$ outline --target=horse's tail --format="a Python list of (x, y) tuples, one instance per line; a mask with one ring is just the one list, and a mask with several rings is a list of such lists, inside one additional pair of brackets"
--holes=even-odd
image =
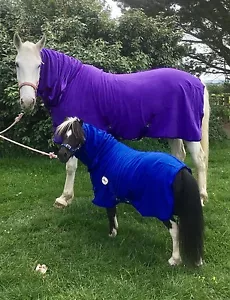
[(210, 113), (209, 94), (207, 88), (204, 83), (205, 88), (204, 89), (204, 116), (202, 122), (202, 134), (201, 145), (205, 155), (205, 160), (206, 174), (208, 170), (209, 151), (209, 123)]
[(189, 264), (194, 265), (198, 265), (202, 263), (203, 251), (204, 227), (203, 212), (201, 204), (200, 195), (198, 185), (194, 177), (191, 175), (187, 169), (183, 169), (177, 174), (180, 183), (179, 185), (180, 187), (175, 204), (179, 221), (179, 242), (180, 252), (183, 260)]

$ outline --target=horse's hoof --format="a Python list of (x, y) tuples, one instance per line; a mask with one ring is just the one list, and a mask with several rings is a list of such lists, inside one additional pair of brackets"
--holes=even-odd
[(56, 199), (54, 205), (54, 207), (59, 208), (64, 208), (71, 204), (73, 199), (73, 196), (63, 196), (62, 194), (62, 196)]
[(114, 238), (117, 236), (117, 231), (114, 227), (112, 231), (109, 235), (109, 237)]
[(55, 201), (53, 205), (55, 208), (63, 209), (64, 208), (68, 206), (67, 202), (63, 201), (64, 202), (56, 201)]
[(201, 196), (201, 204), (203, 208), (205, 205), (205, 203), (209, 202), (208, 201), (208, 196), (206, 192), (205, 194), (201, 194), (200, 198)]
[(171, 266), (175, 266), (181, 264), (182, 261), (181, 258), (174, 259), (176, 258), (172, 257), (168, 260), (169, 265)]

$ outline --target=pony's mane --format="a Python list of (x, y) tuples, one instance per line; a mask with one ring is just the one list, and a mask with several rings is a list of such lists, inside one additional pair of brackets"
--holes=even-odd
[(58, 126), (55, 133), (59, 135), (60, 135), (64, 132), (66, 132), (73, 126), (74, 122), (79, 121), (77, 122), (81, 121), (76, 117), (68, 117), (65, 121)]

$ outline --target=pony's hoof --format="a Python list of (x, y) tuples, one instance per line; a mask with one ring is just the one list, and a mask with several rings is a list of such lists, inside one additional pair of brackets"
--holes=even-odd
[(197, 268), (198, 267), (200, 267), (204, 264), (203, 263), (202, 257), (198, 263), (196, 263)]
[(114, 220), (115, 226), (116, 231), (118, 228), (118, 224), (117, 217), (115, 216)]
[(73, 199), (73, 196), (63, 196), (62, 194), (62, 196), (56, 199), (54, 205), (54, 207), (59, 208), (64, 208), (71, 204)]
[(175, 266), (181, 264), (182, 261), (181, 258), (174, 259), (176, 258), (172, 257), (168, 260), (169, 265), (171, 266)]
[(117, 231), (114, 227), (112, 231), (109, 235), (109, 237), (114, 238), (117, 236)]

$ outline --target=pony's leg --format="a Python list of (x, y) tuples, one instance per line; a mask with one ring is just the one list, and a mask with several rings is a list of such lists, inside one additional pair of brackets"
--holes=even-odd
[(112, 237), (116, 237), (117, 234), (118, 224), (116, 213), (116, 206), (112, 208), (107, 208), (106, 211), (107, 209), (107, 214), (109, 222), (109, 236)]
[(191, 153), (192, 159), (197, 170), (197, 179), (201, 198), (201, 202), (202, 206), (204, 205), (204, 201), (207, 200), (208, 196), (207, 191), (207, 176), (206, 159), (205, 154), (203, 150), (200, 142), (190, 142), (186, 141), (186, 144), (190, 153)]
[(171, 257), (168, 261), (171, 266), (174, 266), (179, 264), (182, 262), (180, 254), (179, 245), (179, 229), (177, 224), (174, 219), (170, 219), (169, 221), (165, 221), (163, 222), (164, 224), (168, 229), (172, 239), (173, 248)]
[(169, 144), (171, 148), (171, 151), (172, 155), (173, 155), (179, 159), (179, 160), (184, 161), (186, 156), (186, 152), (184, 146), (183, 140), (179, 139), (169, 139)]
[(64, 189), (62, 195), (58, 198), (55, 201), (54, 205), (59, 208), (63, 208), (69, 205), (72, 201), (74, 197), (74, 182), (77, 165), (78, 161), (76, 157), (71, 157), (66, 164), (66, 179)]

